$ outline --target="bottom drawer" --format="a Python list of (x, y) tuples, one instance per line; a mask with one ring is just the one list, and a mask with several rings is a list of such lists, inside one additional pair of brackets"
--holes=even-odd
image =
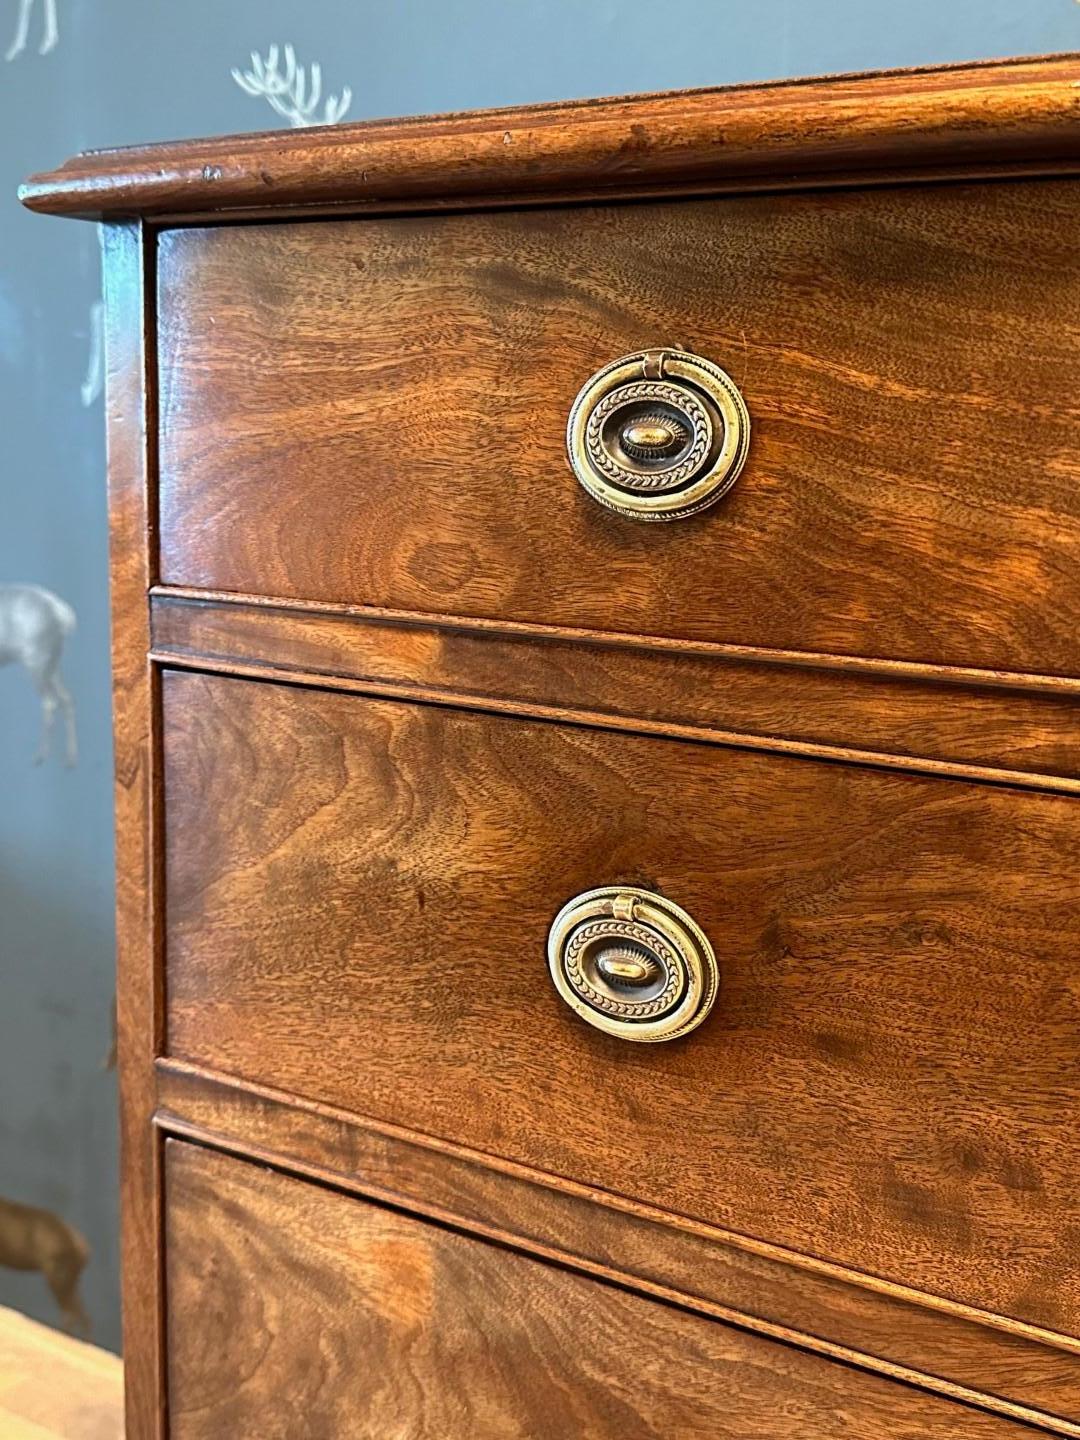
[(563, 1440), (758, 1437), (762, 1440), (870, 1440), (949, 1436), (956, 1440), (1016, 1440), (1035, 1433), (1021, 1426), (627, 1292), (188, 1143), (169, 1141), (166, 1160), (168, 1385), (171, 1440), (219, 1440), (223, 1436), (316, 1440), (493, 1440), (497, 1437)]

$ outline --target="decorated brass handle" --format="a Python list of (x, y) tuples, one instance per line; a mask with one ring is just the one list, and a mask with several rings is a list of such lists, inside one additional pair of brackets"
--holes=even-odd
[(548, 936), (548, 963), (558, 993), (586, 1022), (610, 1034), (637, 1042), (659, 1042), (686, 1034), (704, 1021), (716, 998), (719, 980), (714, 952), (706, 936), (686, 912), (662, 896), (631, 886), (612, 886), (585, 892), (571, 899), (555, 917)]
[(715, 503), (735, 482), (746, 460), (751, 422), (744, 400), (730, 377), (714, 363), (680, 350), (640, 351), (614, 361), (596, 373), (579, 392), (570, 412), (567, 434), (568, 455), (576, 477), (593, 499), (625, 516), (650, 522), (685, 518)]

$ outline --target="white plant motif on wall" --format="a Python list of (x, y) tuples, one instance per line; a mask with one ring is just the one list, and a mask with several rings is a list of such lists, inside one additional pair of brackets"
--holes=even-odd
[[(6, 60), (11, 61), (26, 49), (28, 43), (31, 18), (38, 0), (18, 0), (18, 14), (15, 33), (12, 43), (5, 55)], [(58, 44), (59, 34), (56, 0), (40, 0), (43, 12), (42, 29), (42, 37), (38, 46), (38, 52), (44, 56)]]
[(70, 767), (76, 763), (77, 749), (74, 703), (60, 673), (60, 664), (65, 638), (75, 629), (76, 617), (72, 608), (52, 592), (31, 584), (0, 585), (0, 666), (17, 661), (25, 667), (41, 700), (42, 712), (42, 732), (34, 763), (41, 764), (49, 755), (57, 711), (62, 715), (65, 727), (65, 763)]
[(339, 96), (329, 95), (323, 100), (321, 66), (314, 61), (309, 68), (297, 64), (294, 47), (287, 43), (284, 47), (284, 69), (280, 68), (281, 56), (277, 45), (271, 46), (265, 59), (252, 51), (250, 71), (244, 73), (234, 67), (231, 73), (236, 83), (251, 97), (264, 97), (276, 112), (295, 128), (338, 123), (344, 116), (352, 103), (352, 90), (346, 86)]

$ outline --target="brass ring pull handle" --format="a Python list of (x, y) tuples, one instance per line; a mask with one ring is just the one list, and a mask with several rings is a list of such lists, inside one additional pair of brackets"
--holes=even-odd
[(719, 977), (714, 952), (706, 936), (684, 910), (658, 894), (628, 886), (612, 886), (581, 893), (563, 906), (553, 922), (548, 936), (548, 962), (554, 985), (565, 1002), (590, 1024), (607, 1033), (638, 1042), (659, 1042), (686, 1034), (705, 1019), (717, 996)]
[(572, 469), (584, 489), (601, 504), (629, 518), (657, 521), (685, 518), (715, 503), (734, 484), (746, 460), (751, 422), (744, 400), (731, 378), (714, 363), (680, 350), (640, 351), (614, 361), (593, 375), (579, 393), (569, 413), (567, 447)]

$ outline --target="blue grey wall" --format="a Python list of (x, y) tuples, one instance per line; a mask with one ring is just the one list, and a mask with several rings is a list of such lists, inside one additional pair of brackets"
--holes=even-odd
[[(16, 38), (21, 6), (31, 5), (26, 46), (0, 68), (0, 579), (45, 585), (75, 607), (79, 627), (66, 641), (63, 667), (77, 707), (81, 755), (75, 768), (31, 764), (42, 716), (27, 673), (17, 662), (0, 668), (0, 1197), (48, 1208), (84, 1233), (93, 1251), (83, 1286), (98, 1341), (119, 1346), (115, 1084), (104, 1063), (109, 1046), (113, 955), (106, 551), (101, 402), (94, 392), (91, 311), (100, 291), (94, 227), (30, 217), (14, 203), (16, 182), (82, 148), (287, 124), (262, 97), (247, 95), (229, 74), (275, 42), (293, 42), (300, 62), (320, 61), (329, 92), (354, 91), (348, 119), (1080, 48), (1080, 4), (1067, 0), (682, 0), (677, 9), (639, 0), (196, 0), (54, 0), (58, 39), (44, 55), (49, 0), (0, 0), (0, 56)], [(59, 1317), (40, 1276), (0, 1269), (0, 1300), (51, 1322)]]

